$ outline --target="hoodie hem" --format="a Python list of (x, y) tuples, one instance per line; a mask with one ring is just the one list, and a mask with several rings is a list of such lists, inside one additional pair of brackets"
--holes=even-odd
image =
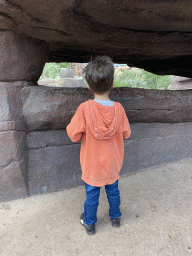
[(81, 178), (83, 181), (91, 186), (101, 187), (106, 185), (110, 185), (117, 181), (120, 177), (119, 173), (112, 178), (99, 179), (95, 180), (91, 178), (83, 176), (83, 174)]

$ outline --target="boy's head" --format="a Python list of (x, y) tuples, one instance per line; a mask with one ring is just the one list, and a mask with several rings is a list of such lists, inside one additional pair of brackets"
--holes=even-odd
[(85, 73), (85, 78), (89, 86), (89, 89), (92, 90), (95, 95), (103, 95), (108, 96), (109, 90), (113, 87), (114, 83), (114, 68), (112, 60), (109, 56), (97, 56), (93, 61), (91, 57), (91, 60), (88, 65), (84, 68), (83, 73), (84, 75)]

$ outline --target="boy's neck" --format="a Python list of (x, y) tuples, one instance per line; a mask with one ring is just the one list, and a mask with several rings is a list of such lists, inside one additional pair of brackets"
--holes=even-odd
[(108, 92), (106, 95), (100, 95), (94, 94), (94, 99), (105, 100), (110, 100), (108, 96)]

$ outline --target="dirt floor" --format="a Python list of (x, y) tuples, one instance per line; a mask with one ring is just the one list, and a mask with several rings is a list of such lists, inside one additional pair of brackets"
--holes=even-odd
[(3, 256), (66, 256), (70, 255), (93, 256), (130, 256), (134, 255), (139, 256), (188, 256), (192, 255), (192, 159), (184, 159), (184, 160), (167, 164), (142, 171), (136, 174), (119, 178), (119, 187), (121, 199), (121, 204), (120, 209), (122, 213), (120, 228), (113, 228), (109, 219), (109, 208), (107, 198), (105, 191), (105, 186), (101, 188), (99, 204), (97, 215), (96, 234), (91, 236), (86, 233), (85, 229), (80, 223), (80, 216), (84, 209), (84, 203), (86, 198), (84, 186), (73, 188), (59, 192), (35, 196), (30, 198), (0, 203), (0, 255)]

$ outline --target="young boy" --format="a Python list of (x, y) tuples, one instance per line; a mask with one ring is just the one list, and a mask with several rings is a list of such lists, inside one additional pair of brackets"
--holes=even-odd
[(74, 143), (82, 139), (80, 154), (80, 162), (82, 171), (82, 175), (81, 179), (85, 182), (86, 198), (84, 205), (84, 213), (81, 214), (80, 219), (81, 224), (85, 227), (87, 234), (91, 235), (95, 233), (95, 224), (97, 221), (97, 209), (99, 204), (100, 188), (105, 185), (105, 189), (110, 207), (109, 214), (113, 227), (119, 227), (122, 214), (120, 211), (120, 193), (118, 187), (118, 180), (120, 177), (119, 173), (123, 163), (124, 151), (124, 144), (123, 139), (127, 139), (131, 136), (131, 131), (128, 119), (125, 113), (123, 106), (118, 102), (111, 101), (108, 97), (109, 92), (114, 84), (114, 68), (112, 60), (109, 56), (98, 56), (87, 65), (83, 71), (86, 80), (89, 86), (89, 90), (93, 91), (94, 95), (94, 100), (91, 99), (80, 104), (70, 123), (66, 128), (67, 134)]

